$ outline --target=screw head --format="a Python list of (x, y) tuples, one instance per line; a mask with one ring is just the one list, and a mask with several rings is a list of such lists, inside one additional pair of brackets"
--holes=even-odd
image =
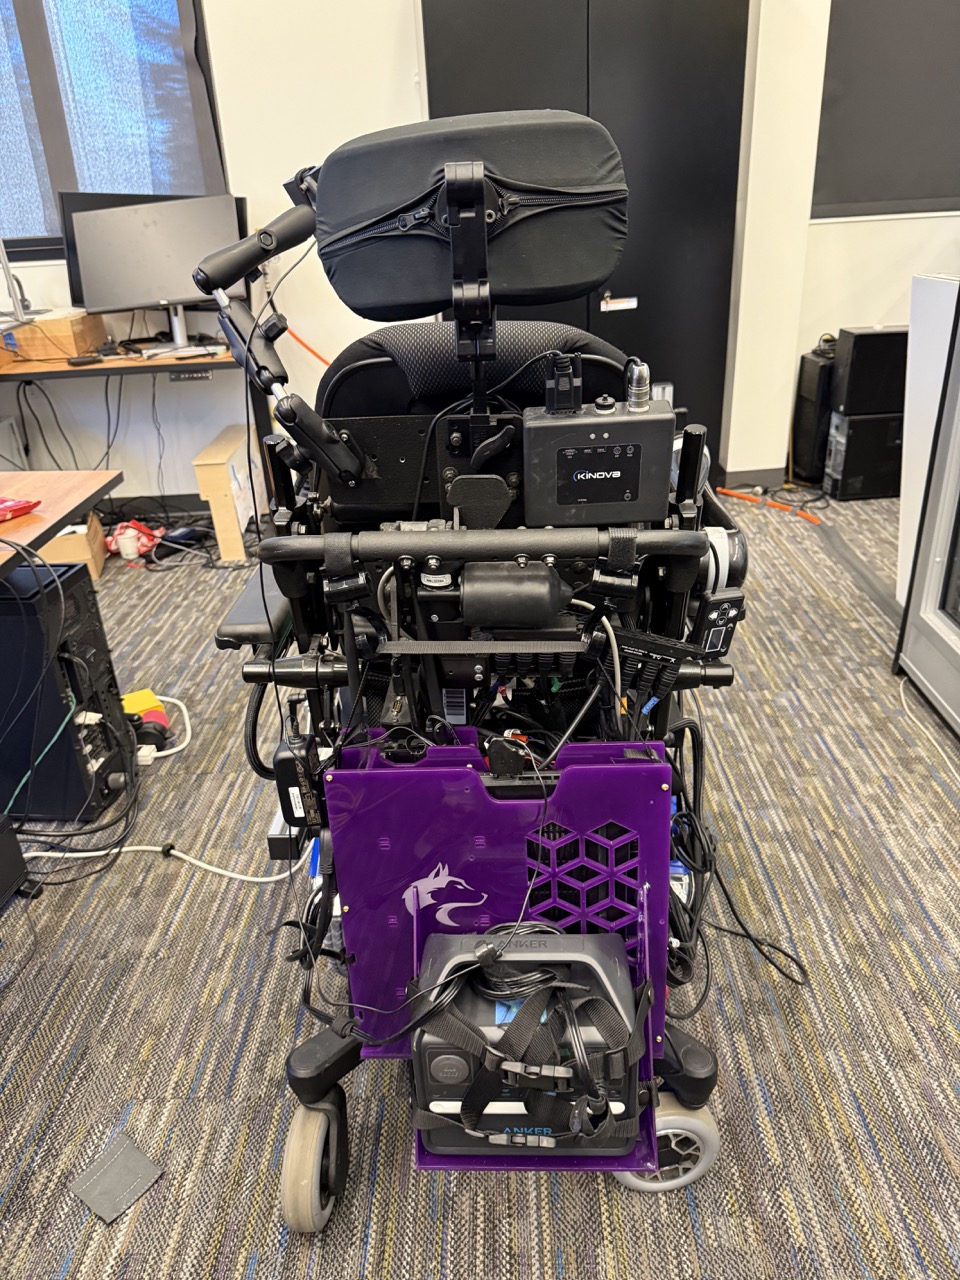
[(670, 788), (668, 783), (664, 783), (662, 784), (661, 785), (661, 790), (665, 792), (669, 791)]
[(412, 557), (405, 555), (400, 557), (398, 563), (403, 570), (410, 570), (413, 566), (414, 562)]
[(427, 557), (426, 564), (428, 570), (434, 572), (440, 569), (441, 565), (441, 561), (439, 557), (435, 555), (431, 555)]
[(325, 777), (325, 781), (328, 782), (332, 782), (333, 780), (333, 775), (328, 773)]
[(527, 555), (520, 553), (515, 558), (516, 563), (522, 568), (528, 564), (529, 559)]
[(542, 557), (542, 562), (548, 567), (554, 567), (556, 563), (556, 556), (552, 554), (548, 554)]

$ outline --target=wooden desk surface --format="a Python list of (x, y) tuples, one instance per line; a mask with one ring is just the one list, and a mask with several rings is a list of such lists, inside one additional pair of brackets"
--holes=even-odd
[[(40, 499), (42, 504), (32, 512), (9, 521), (0, 521), (0, 537), (42, 552), (43, 545), (68, 525), (87, 513), (103, 496), (117, 486), (123, 479), (122, 471), (0, 471), (0, 497), (11, 498)], [(21, 556), (0, 542), (0, 576), (22, 562)]]
[(71, 365), (65, 360), (45, 360), (35, 361), (15, 359), (0, 365), (0, 381), (42, 380), (56, 378), (154, 373), (176, 370), (239, 369), (229, 352), (217, 355), (183, 358), (159, 357), (148, 359), (141, 357), (107, 357), (91, 364)]

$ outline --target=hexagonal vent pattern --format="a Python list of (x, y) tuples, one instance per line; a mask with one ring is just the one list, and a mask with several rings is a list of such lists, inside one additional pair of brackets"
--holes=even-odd
[(530, 895), (530, 914), (567, 932), (618, 931), (624, 936), (631, 963), (638, 961), (640, 892), (639, 875), (639, 845), (636, 833), (612, 820), (581, 836), (555, 822), (531, 834), (527, 841), (528, 872), (533, 884)]

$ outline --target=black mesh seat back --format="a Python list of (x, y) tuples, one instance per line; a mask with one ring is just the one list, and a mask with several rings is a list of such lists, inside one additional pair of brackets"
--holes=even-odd
[(619, 261), (627, 227), (627, 188), (620, 154), (608, 131), (594, 119), (566, 111), (544, 110), (488, 113), (436, 119), (374, 133), (346, 142), (325, 159), (316, 180), (316, 239), (326, 274), (341, 300), (357, 314), (378, 321), (411, 320), (439, 313), (452, 302), (451, 237), (446, 212), (445, 167), (452, 163), (482, 162), (486, 177), (487, 275), (494, 304), (535, 305), (584, 296), (607, 280)]
[[(317, 409), (332, 418), (369, 417), (435, 412), (470, 393), (469, 365), (456, 359), (452, 322), (428, 322), (395, 325), (380, 329), (351, 344), (331, 364), (321, 380), (317, 397)], [(511, 381), (503, 394), (520, 408), (543, 403), (545, 361), (533, 359), (551, 350), (567, 353), (578, 352), (603, 357), (622, 366), (626, 358), (617, 348), (575, 327), (548, 321), (499, 321), (496, 328), (497, 358), (485, 364), (486, 384), (491, 389), (531, 360), (535, 362)], [(623, 377), (617, 370), (603, 364), (583, 361), (584, 401), (605, 393), (623, 398)], [(375, 359), (384, 363), (361, 364)]]

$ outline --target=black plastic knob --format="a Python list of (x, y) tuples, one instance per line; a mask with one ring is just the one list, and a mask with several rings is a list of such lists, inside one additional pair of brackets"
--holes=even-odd
[(262, 331), (266, 339), (273, 343), (288, 330), (288, 323), (286, 317), (279, 313), (272, 313), (261, 325)]

